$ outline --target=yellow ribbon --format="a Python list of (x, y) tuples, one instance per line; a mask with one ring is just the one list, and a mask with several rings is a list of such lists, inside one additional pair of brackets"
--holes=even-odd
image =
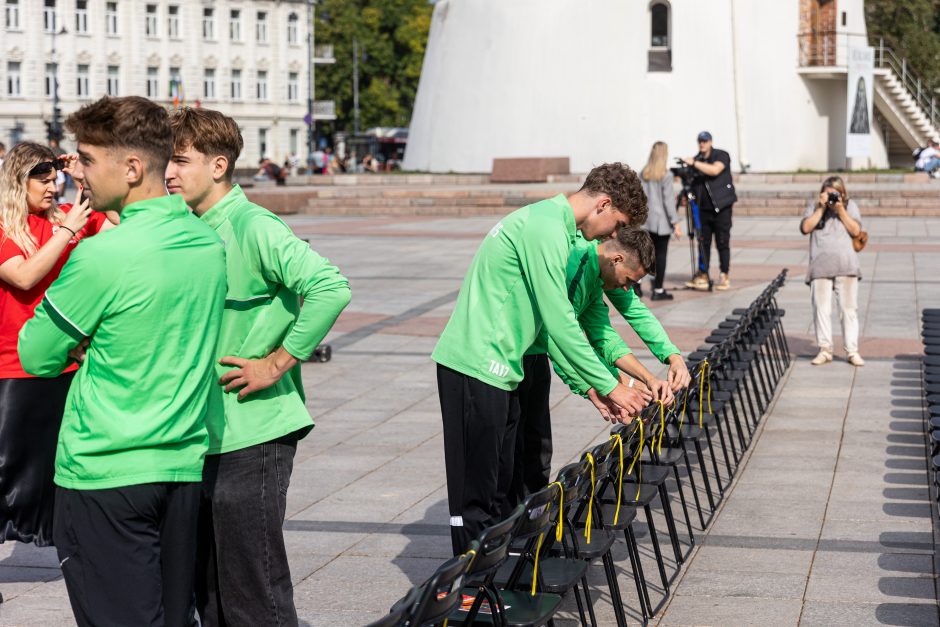
[(657, 454), (661, 454), (662, 443), (663, 435), (665, 430), (664, 405), (662, 400), (657, 399), (657, 403), (659, 404), (660, 408), (660, 415), (661, 419), (660, 432), (657, 444)]
[[(703, 406), (703, 400), (702, 400), (706, 378), (708, 382), (707, 403), (710, 416), (712, 413), (711, 398), (710, 365), (706, 359), (704, 359), (700, 370), (700, 382), (699, 405), (699, 410), (700, 428), (703, 428), (703, 416), (702, 412)], [(706, 370), (708, 373), (706, 376)]]
[(531, 587), (531, 594), (533, 597), (536, 593), (537, 579), (538, 563), (538, 559), (540, 551), (544, 537), (544, 533), (541, 533), (538, 540), (535, 559), (534, 563), (532, 580)]
[[(558, 485), (560, 491), (558, 521), (556, 525), (556, 530), (555, 537), (557, 542), (561, 542), (563, 535), (563, 526), (564, 488), (562, 484), (556, 481), (548, 485)], [(534, 561), (531, 593), (534, 597), (536, 588), (538, 564), (542, 542), (544, 537), (544, 533), (540, 535)]]
[[(633, 470), (642, 454), (645, 440), (644, 439), (643, 424), (642, 420), (638, 420), (640, 441), (637, 451), (626, 474), (632, 474)], [(638, 500), (641, 489), (640, 481), (641, 483), (642, 463), (637, 469), (637, 491), (634, 500)]]
[(586, 457), (591, 467), (591, 496), (589, 502), (588, 510), (585, 529), (585, 537), (589, 545), (590, 543), (591, 530), (592, 522), (592, 514), (593, 502), (595, 494), (595, 462), (591, 453), (586, 453)]
[(618, 434), (612, 434), (609, 439), (616, 439), (617, 445), (619, 449), (619, 470), (618, 493), (617, 503), (615, 513), (613, 524), (616, 525), (619, 519), (619, 514), (621, 506), (622, 488), (624, 467), (623, 446), (622, 437)]

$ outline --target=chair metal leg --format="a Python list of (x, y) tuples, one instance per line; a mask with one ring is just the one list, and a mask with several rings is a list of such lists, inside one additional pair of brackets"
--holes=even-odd
[(650, 507), (647, 504), (644, 508), (647, 519), (647, 525), (653, 547), (656, 560), (661, 579), (663, 585), (664, 593), (668, 596), (670, 592), (669, 580), (666, 574), (664, 561), (661, 550)]
[[(695, 546), (695, 541), (683, 488), (680, 478), (677, 464), (673, 466), (674, 474), (679, 494), (681, 504), (689, 536), (691, 548)], [(690, 482), (691, 485), (691, 472), (689, 472)], [(694, 483), (692, 485), (694, 491)], [(685, 462), (688, 462), (687, 457)]]

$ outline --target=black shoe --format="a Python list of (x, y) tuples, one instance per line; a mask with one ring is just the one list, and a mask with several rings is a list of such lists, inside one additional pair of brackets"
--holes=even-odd
[(651, 300), (655, 301), (660, 300), (673, 300), (674, 296), (670, 293), (664, 290), (660, 291), (653, 290), (651, 294)]
[(632, 287), (634, 292), (638, 298), (642, 298), (643, 294), (642, 288), (640, 283), (634, 283)]

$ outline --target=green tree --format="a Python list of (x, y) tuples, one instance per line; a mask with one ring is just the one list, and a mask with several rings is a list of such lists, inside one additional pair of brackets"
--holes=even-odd
[(883, 37), (886, 45), (894, 50), (895, 54), (901, 58), (906, 58), (916, 74), (935, 88), (940, 87), (940, 2), (936, 0), (865, 0), (865, 7), (867, 27), (873, 44), (877, 46), (879, 37)]
[(378, 126), (408, 126), (420, 75), (433, 7), (425, 0), (325, 0), (316, 8), (316, 42), (334, 45), (335, 64), (316, 66), (315, 86), (318, 99), (333, 99), (336, 103), (337, 120), (332, 124), (322, 125), (320, 129), (327, 133), (339, 130), (353, 131), (353, 39), (357, 39), (360, 56), (359, 80), (360, 129)]

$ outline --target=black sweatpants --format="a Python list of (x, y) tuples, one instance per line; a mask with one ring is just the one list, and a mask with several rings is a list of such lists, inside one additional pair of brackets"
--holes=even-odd
[(439, 395), (441, 405), (452, 544), (454, 555), (462, 554), (483, 529), (497, 522), (511, 510), (509, 494), (512, 480), (516, 430), (520, 411), (517, 391), (505, 391), (438, 364), (437, 371)]
[(549, 402), (551, 375), (549, 360), (547, 354), (525, 356), (523, 361), (524, 378), (517, 389), (519, 397), (520, 415), (516, 436), (515, 462), (511, 496), (511, 506), (518, 504), (529, 494), (539, 491), (549, 483), (551, 475), (552, 443), (551, 420)]
[(730, 264), (730, 234), (732, 226), (732, 205), (717, 212), (713, 209), (701, 210), (700, 214), (701, 226), (699, 236), (701, 263), (704, 271), (707, 275), (709, 270), (712, 239), (714, 235), (716, 248), (718, 252), (720, 265), (720, 272), (728, 273)]
[(97, 490), (78, 490), (57, 488), (54, 517), (54, 539), (75, 619), (80, 627), (129, 626), (189, 627), (196, 624), (193, 589), (195, 568), (197, 518), (199, 510), (200, 484), (164, 482)]
[(662, 289), (665, 276), (669, 242), (671, 238), (671, 234), (661, 235), (649, 232), (654, 245), (655, 253), (655, 272), (653, 282), (654, 289)]

